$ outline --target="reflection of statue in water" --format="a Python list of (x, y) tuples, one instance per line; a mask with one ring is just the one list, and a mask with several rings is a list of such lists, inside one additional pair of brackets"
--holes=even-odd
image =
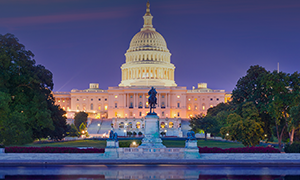
[(111, 132), (110, 130), (109, 139), (110, 140), (118, 141), (117, 136), (118, 136), (116, 132), (115, 134), (112, 130)]
[(196, 140), (195, 134), (194, 131), (190, 131), (192, 132), (188, 132), (187, 135), (187, 140)]
[(155, 105), (157, 104), (157, 100), (156, 95), (157, 93), (155, 89), (154, 88), (153, 86), (148, 93), (149, 96), (148, 101), (150, 108), (150, 113), (149, 111), (148, 115), (156, 115), (156, 113), (154, 111), (155, 107), (156, 109)]

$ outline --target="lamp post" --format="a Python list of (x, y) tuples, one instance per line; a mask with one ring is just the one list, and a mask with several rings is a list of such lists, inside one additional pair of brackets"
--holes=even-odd
[(125, 136), (126, 133), (126, 129), (124, 129), (124, 138), (126, 135)]

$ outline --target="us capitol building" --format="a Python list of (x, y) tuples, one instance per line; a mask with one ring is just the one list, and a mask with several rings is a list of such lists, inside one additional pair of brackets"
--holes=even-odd
[(197, 87), (193, 87), (190, 91), (185, 87), (176, 86), (174, 73), (176, 68), (171, 62), (171, 54), (164, 38), (161, 34), (156, 31), (152, 24), (153, 17), (150, 12), (150, 5), (148, 1), (146, 13), (143, 17), (144, 19), (144, 24), (140, 31), (132, 38), (129, 48), (125, 54), (126, 58), (126, 62), (121, 66), (122, 74), (122, 79), (120, 84), (116, 87), (108, 87), (108, 90), (99, 89), (99, 83), (89, 83), (89, 89), (81, 90), (71, 90), (71, 92), (55, 92), (54, 96), (57, 104), (67, 111), (67, 119), (73, 119), (76, 112), (84, 111), (89, 114), (89, 123), (90, 129), (94, 128), (94, 133), (91, 129), (89, 134), (100, 134), (100, 127), (106, 123), (113, 127), (118, 134), (129, 132), (143, 133), (144, 123), (144, 119), (149, 111), (148, 102), (148, 91), (152, 86), (156, 88), (157, 92), (157, 105), (155, 111), (160, 118), (159, 122), (162, 131), (166, 131), (168, 136), (182, 136), (181, 124), (184, 119), (186, 120), (197, 114), (206, 114), (207, 109), (216, 105), (222, 102), (226, 102), (230, 97), (230, 95), (226, 95), (225, 90), (214, 90), (207, 88), (207, 83), (198, 83)]

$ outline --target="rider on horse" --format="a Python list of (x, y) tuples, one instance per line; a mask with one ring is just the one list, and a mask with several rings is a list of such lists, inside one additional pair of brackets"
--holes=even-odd
[[(150, 113), (148, 113), (149, 115), (152, 114), (156, 114), (154, 111), (155, 105), (157, 104), (157, 100), (156, 95), (157, 93), (155, 89), (154, 88), (153, 86), (148, 93), (149, 96), (148, 101), (150, 108)], [(152, 109), (152, 113), (151, 111)]]

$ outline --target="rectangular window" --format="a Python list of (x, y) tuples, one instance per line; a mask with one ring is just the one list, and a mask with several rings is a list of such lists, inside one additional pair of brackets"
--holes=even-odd
[(139, 116), (142, 116), (142, 112), (139, 112)]
[(180, 103), (177, 103), (177, 107), (180, 108)]
[(115, 108), (117, 108), (117, 103), (115, 103)]
[(105, 110), (109, 109), (108, 108), (107, 104), (106, 106), (105, 104)]
[(164, 116), (164, 110), (162, 113), (162, 116)]

